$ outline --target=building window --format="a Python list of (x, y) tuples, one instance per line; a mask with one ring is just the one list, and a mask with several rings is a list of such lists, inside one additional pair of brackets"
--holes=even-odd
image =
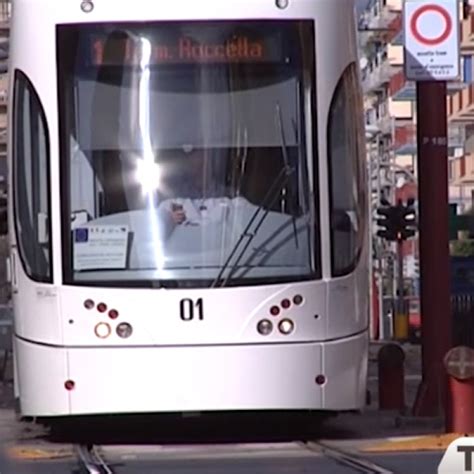
[(27, 275), (35, 281), (46, 282), (52, 282), (50, 214), (49, 150), (48, 131), (45, 115), (38, 96), (32, 84), (24, 74), (17, 70), (15, 74), (14, 87), (14, 104), (13, 161), (15, 230), (18, 248), (23, 267)]

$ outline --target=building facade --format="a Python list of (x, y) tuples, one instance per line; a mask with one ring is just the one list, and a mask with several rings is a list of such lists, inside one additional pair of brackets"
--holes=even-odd
[[(379, 207), (382, 196), (394, 204), (399, 200), (417, 196), (416, 92), (416, 84), (406, 79), (404, 71), (403, 22), (402, 14), (403, 0), (369, 0), (359, 19), (361, 63), (370, 167), (372, 179), (373, 208)], [(474, 207), (474, 81), (473, 65), (474, 43), (474, 10), (470, 9), (467, 1), (459, 0), (461, 43), (461, 77), (459, 81), (448, 82), (447, 91), (449, 199), (458, 206), (458, 214)], [(374, 273), (389, 298), (396, 294), (396, 263), (395, 246), (382, 241), (374, 235), (373, 244), (375, 260)], [(404, 275), (412, 282), (411, 291), (417, 293), (419, 286), (418, 241), (414, 238), (403, 244), (404, 266)]]

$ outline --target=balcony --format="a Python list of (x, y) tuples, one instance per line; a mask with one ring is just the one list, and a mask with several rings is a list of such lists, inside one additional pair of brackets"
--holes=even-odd
[(404, 33), (403, 28), (400, 28), (400, 29), (394, 36), (391, 42), (392, 45), (397, 46), (404, 46)]
[(393, 146), (393, 150), (396, 155), (412, 155), (416, 154), (417, 149), (416, 140), (416, 128), (415, 124), (411, 123), (395, 128), (395, 134)]
[(474, 84), (470, 84), (459, 93), (448, 98), (447, 106), (448, 110), (448, 119), (450, 123), (461, 123), (465, 122), (472, 123), (474, 120)]
[(464, 148), (466, 140), (466, 131), (464, 126), (449, 125), (448, 130), (448, 147), (451, 151), (457, 148)]
[(386, 114), (378, 119), (376, 122), (376, 125), (380, 131), (383, 135), (392, 135), (393, 131), (393, 124), (394, 120), (390, 115)]
[[(397, 101), (416, 101), (416, 85), (415, 81), (408, 81), (405, 77), (404, 71), (400, 71), (391, 77), (389, 88), (391, 99)], [(450, 96), (459, 92), (467, 88), (467, 84), (460, 82), (447, 82), (447, 92)]]
[(392, 20), (388, 26), (389, 34), (388, 38), (388, 42), (392, 45), (403, 46), (403, 24), (402, 15), (399, 13), (397, 13), (393, 20)]
[(450, 177), (449, 184), (452, 186), (460, 186), (465, 185), (474, 184), (474, 154), (467, 154), (453, 159), (450, 159), (449, 163), (450, 173)]
[(364, 93), (373, 92), (379, 90), (383, 90), (385, 86), (389, 84), (391, 75), (391, 66), (386, 59), (382, 64), (375, 68), (371, 70), (368, 68), (364, 69), (363, 76), (362, 85)]
[(381, 1), (380, 3), (379, 0), (374, 0), (371, 4), (365, 11), (362, 16), (362, 21), (368, 28), (373, 29), (386, 29), (394, 19), (398, 15), (399, 11), (397, 11), (391, 6), (389, 1), (387, 5), (381, 5)]
[(371, 130), (374, 134), (386, 136), (388, 135), (392, 135), (393, 131), (392, 127), (393, 119), (390, 115), (386, 114), (380, 118), (366, 122), (366, 130)]
[(469, 18), (466, 19), (461, 22), (460, 33), (460, 41), (461, 51), (464, 53), (472, 53), (474, 50), (474, 14), (471, 14)]

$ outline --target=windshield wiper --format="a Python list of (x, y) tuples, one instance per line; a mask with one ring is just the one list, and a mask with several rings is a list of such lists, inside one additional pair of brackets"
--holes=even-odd
[[(248, 239), (243, 248), (230, 269), (228, 275), (221, 283), (221, 287), (224, 287), (235, 271), (253, 239), (257, 233), (271, 209), (277, 200), (282, 189), (289, 181), (291, 176), (296, 170), (289, 165), (288, 154), (279, 104), (277, 102), (276, 107), (276, 114), (277, 124), (282, 144), (281, 145), (283, 157), (283, 166), (279, 173), (268, 190), (262, 202), (252, 215), (217, 276), (213, 282), (211, 288), (216, 287), (218, 283), (229, 266), (232, 259), (237, 252), (244, 239)], [(296, 220), (293, 214), (293, 227), (297, 247), (298, 246)], [(266, 208), (261, 216), (254, 230), (250, 230), (259, 215), (264, 208)]]
[[(290, 168), (289, 162), (288, 151), (285, 135), (282, 117), (281, 110), (279, 103), (277, 101), (276, 108), (276, 118), (277, 118), (280, 135), (281, 142), (281, 146), (285, 167)], [(293, 187), (288, 179), (289, 189), (291, 208), (292, 221), (296, 248), (299, 248), (298, 241), (295, 212), (294, 201), (294, 196)]]

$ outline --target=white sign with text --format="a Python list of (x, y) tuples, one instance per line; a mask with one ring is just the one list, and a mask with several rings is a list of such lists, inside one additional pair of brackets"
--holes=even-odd
[(127, 226), (115, 225), (89, 225), (87, 226), (78, 227), (73, 230), (74, 248), (74, 270), (119, 269), (125, 269), (127, 260), (129, 230)]
[(460, 31), (459, 2), (455, 0), (435, 0), (431, 1), (415, 0), (405, 0), (403, 13), (405, 56), (405, 75), (408, 80), (422, 81), (427, 80), (457, 80), (460, 76)]

